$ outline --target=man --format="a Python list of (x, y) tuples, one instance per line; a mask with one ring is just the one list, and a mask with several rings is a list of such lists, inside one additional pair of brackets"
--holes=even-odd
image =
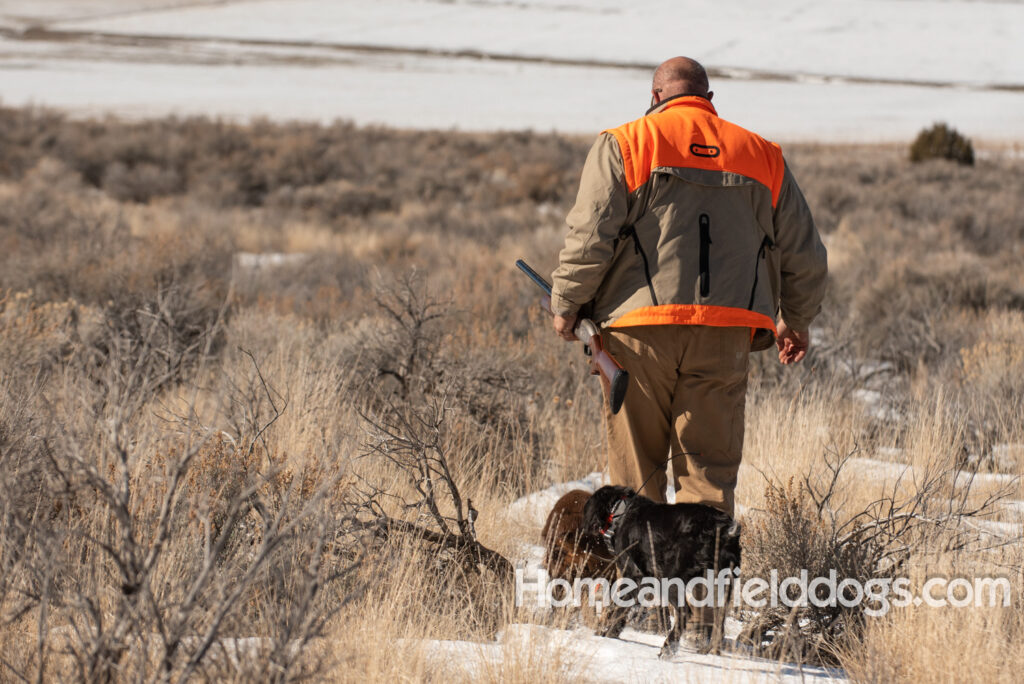
[(743, 441), (745, 397), (749, 352), (769, 348), (774, 338), (783, 365), (802, 361), (809, 345), (808, 326), (820, 310), (827, 270), (826, 254), (806, 203), (777, 146), (717, 116), (704, 67), (693, 60), (681, 56), (660, 64), (653, 77), (651, 110), (644, 117), (599, 135), (584, 165), (577, 202), (567, 218), (569, 230), (553, 280), (554, 331), (569, 341), (581, 306), (601, 326), (605, 347), (630, 374), (630, 385), (618, 416), (607, 412), (610, 483), (632, 487), (655, 501), (665, 502), (666, 462), (670, 455), (677, 502), (703, 503), (732, 514)]

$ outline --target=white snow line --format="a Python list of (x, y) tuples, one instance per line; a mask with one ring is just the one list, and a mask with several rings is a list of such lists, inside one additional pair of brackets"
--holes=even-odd
[(512, 519), (525, 523), (532, 522), (542, 526), (550, 510), (561, 496), (575, 489), (580, 489), (592, 493), (607, 482), (605, 476), (602, 472), (594, 472), (579, 480), (554, 484), (542, 490), (529, 494), (514, 501), (507, 508), (508, 516)]
[(296, 266), (305, 263), (311, 256), (306, 253), (255, 253), (239, 252), (234, 255), (234, 264), (240, 269), (251, 271), (257, 271), (263, 269), (271, 269), (286, 266)]
[(787, 684), (799, 682), (847, 682), (843, 672), (819, 667), (800, 667), (734, 653), (700, 654), (683, 646), (672, 660), (660, 660), (658, 654), (665, 637), (626, 628), (619, 639), (601, 638), (588, 629), (563, 630), (532, 624), (511, 624), (493, 642), (481, 644), (472, 642), (428, 640), (419, 643), (425, 648), (428, 658), (435, 658), (449, 666), (459, 666), (469, 674), (500, 666), (509, 658), (522, 654), (528, 663), (538, 658), (552, 658), (564, 672), (591, 682), (649, 682), (653, 681), (722, 682), (783, 682)]

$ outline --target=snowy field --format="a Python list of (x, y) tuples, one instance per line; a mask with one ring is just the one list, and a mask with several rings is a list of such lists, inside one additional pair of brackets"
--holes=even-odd
[[(589, 682), (743, 682), (848, 682), (842, 670), (773, 661), (751, 655), (736, 639), (743, 625), (733, 617), (726, 618), (725, 635), (722, 654), (701, 654), (684, 644), (669, 661), (657, 657), (665, 636), (628, 627), (618, 639), (601, 638), (588, 628), (556, 629), (536, 624), (511, 624), (491, 643), (445, 640), (420, 640), (416, 645), (433, 664), (448, 671), (454, 669), (474, 678), (485, 678), (504, 663), (545, 661), (562, 663), (565, 676)], [(513, 501), (508, 508), (508, 519), (540, 528), (557, 499), (572, 489), (593, 491), (607, 483), (604, 474), (596, 471), (577, 481), (558, 483)], [(912, 466), (902, 463), (902, 449), (881, 449), (876, 458), (852, 458), (848, 465), (856, 475), (881, 488), (898, 480), (919, 477)], [(981, 531), (1004, 543), (1017, 543), (1024, 534), (1024, 502), (1006, 499), (999, 508), (1005, 520), (964, 521), (976, 531)], [(514, 561), (522, 571), (523, 606), (536, 606), (544, 554), (542, 545), (525, 543)], [(972, 488), (1017, 484), (1018, 477), (1002, 474), (981, 474), (970, 476)], [(996, 450), (1018, 452), (1024, 445), (999, 445)], [(535, 608), (541, 614), (551, 608)]]
[(561, 630), (530, 624), (513, 624), (501, 633), (493, 644), (479, 644), (462, 641), (424, 641), (421, 646), (428, 652), (428, 661), (439, 667), (458, 669), (470, 676), (485, 679), (505, 659), (523, 658), (524, 653), (564, 664), (562, 671), (567, 678), (590, 683), (622, 684), (626, 683), (647, 684), (654, 682), (685, 682), (689, 684), (757, 684), (775, 682), (786, 684), (819, 684), (848, 681), (841, 671), (811, 666), (803, 666), (732, 654), (700, 654), (683, 646), (671, 661), (659, 660), (658, 653), (665, 637), (627, 628), (617, 640), (598, 637), (589, 629)]
[[(503, 663), (544, 660), (561, 663), (564, 676), (588, 682), (684, 682), (701, 683), (738, 682), (745, 684), (765, 682), (804, 683), (846, 682), (845, 674), (841, 670), (772, 661), (750, 655), (736, 640), (742, 629), (742, 623), (728, 616), (725, 626), (725, 636), (722, 654), (702, 654), (683, 643), (670, 661), (658, 658), (665, 636), (628, 627), (619, 638), (602, 638), (589, 628), (557, 629), (536, 624), (511, 624), (490, 643), (444, 640), (421, 640), (417, 645), (433, 665), (462, 672), (473, 678), (487, 678), (488, 673)], [(508, 508), (508, 519), (540, 528), (556, 501), (567, 492), (576, 489), (592, 492), (608, 482), (602, 473), (594, 472), (579, 480), (556, 484), (513, 501)], [(544, 548), (538, 544), (525, 544), (514, 561), (523, 572), (523, 605), (528, 607), (537, 605), (538, 580), (543, 568)], [(539, 615), (552, 610), (548, 607), (537, 607)]]
[(1024, 2), (971, 2), (931, 0), (879, 0), (765, 3), (743, 0), (728, 3), (661, 1), (626, 3), (597, 0), (383, 0), (371, 3), (348, 0), (262, 0), (207, 2), (160, 0), (0, 0), (0, 101), (10, 105), (33, 103), (65, 108), (79, 115), (110, 113), (135, 117), (168, 114), (206, 114), (244, 119), (257, 116), (328, 121), (336, 118), (406, 127), (476, 130), (527, 128), (589, 134), (640, 115), (647, 106), (650, 71), (662, 59), (682, 52), (700, 59), (710, 68), (720, 114), (779, 140), (905, 141), (931, 122), (946, 121), (976, 140), (994, 143), (1024, 142)]
[[(6, 105), (36, 104), (64, 108), (76, 115), (146, 116), (200, 114), (246, 119), (254, 117), (319, 120), (348, 119), (364, 124), (468, 130), (523, 129), (589, 134), (641, 115), (647, 106), (650, 71), (663, 58), (682, 53), (701, 59), (711, 70), (716, 104), (724, 115), (775, 139), (855, 142), (908, 141), (921, 127), (944, 120), (979, 142), (1024, 146), (1024, 0), (993, 3), (946, 0), (712, 2), (576, 0), (249, 0), (0, 0), (0, 102)], [(821, 682), (844, 678), (843, 672), (765, 661), (738, 650), (733, 637), (724, 655), (702, 655), (683, 649), (669, 662), (657, 659), (662, 636), (629, 629), (621, 639), (602, 639), (588, 629), (558, 630), (534, 624), (512, 624), (489, 644), (423, 639), (417, 645), (440, 664), (486, 678), (494, 664), (529, 653), (557, 659), (585, 681), (751, 681)], [(557, 497), (572, 488), (596, 489), (604, 482), (599, 472), (582, 480), (554, 485), (509, 504), (509, 518), (539, 527)], [(870, 483), (914, 476), (913, 467), (894, 449), (851, 461), (850, 467)], [(1016, 539), (1024, 534), (1024, 500), (1005, 501), (999, 520), (983, 521), (987, 534)], [(863, 389), (854, 395), (878, 421), (899, 417), (880, 389)], [(274, 267), (303, 256), (238, 254), (234, 266), (251, 270)], [(530, 578), (538, 576), (542, 549), (526, 543), (516, 560)], [(974, 483), (994, 487), (1017, 483), (1010, 475), (982, 474)], [(1020, 453), (1021, 445), (998, 445), (991, 458)]]

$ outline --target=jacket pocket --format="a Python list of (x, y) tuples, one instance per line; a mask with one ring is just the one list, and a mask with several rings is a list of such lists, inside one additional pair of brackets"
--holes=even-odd
[(710, 217), (706, 214), (700, 214), (699, 219), (699, 288), (701, 297), (708, 297), (710, 289), (710, 246), (712, 243), (710, 235)]
[(755, 259), (754, 268), (753, 281), (748, 306), (748, 310), (753, 310), (754, 306), (761, 263), (766, 259), (766, 253), (768, 249), (774, 249), (774, 242), (768, 236), (764, 236)]
[(620, 231), (619, 236), (622, 239), (632, 237), (634, 244), (635, 254), (639, 255), (641, 259), (644, 271), (644, 275), (653, 306), (658, 306), (658, 301), (653, 284), (648, 260), (645, 251), (644, 251), (634, 226), (630, 225), (625, 227)]

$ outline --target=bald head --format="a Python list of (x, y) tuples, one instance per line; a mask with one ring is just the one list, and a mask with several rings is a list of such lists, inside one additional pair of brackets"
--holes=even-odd
[(698, 62), (692, 59), (680, 56), (668, 60), (662, 63), (655, 71), (652, 84), (652, 92), (657, 102), (675, 96), (684, 94), (697, 95), (711, 99), (707, 74), (703, 66)]

